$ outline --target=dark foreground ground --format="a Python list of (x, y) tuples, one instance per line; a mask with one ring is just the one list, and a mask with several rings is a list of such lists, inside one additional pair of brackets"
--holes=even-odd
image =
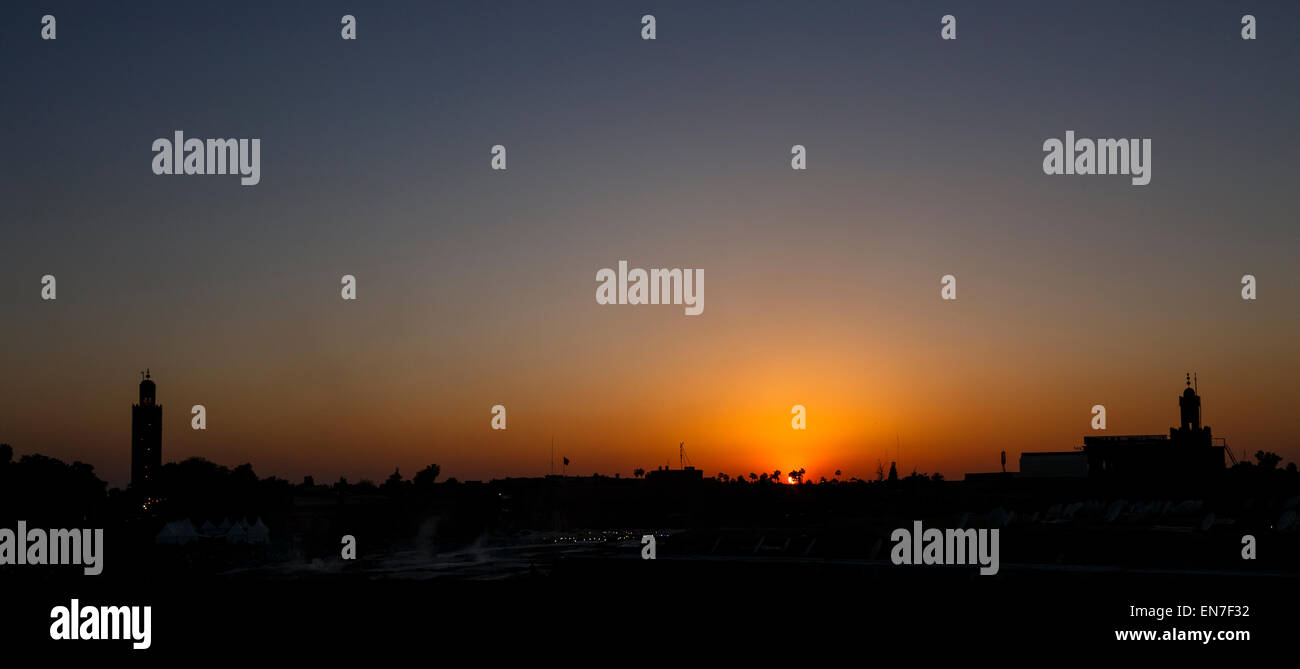
[[(545, 573), (491, 581), (454, 579), (381, 579), (345, 574), (303, 578), (273, 578), (249, 574), (179, 581), (168, 578), (135, 581), (79, 579), (24, 585), (7, 578), (0, 614), (0, 634), (8, 651), (50, 659), (83, 652), (99, 658), (158, 659), (228, 658), (262, 665), (318, 656), (370, 658), (367, 666), (412, 662), (428, 664), (468, 655), (486, 661), (520, 655), (542, 661), (598, 663), (639, 658), (652, 662), (853, 659), (866, 663), (879, 656), (910, 654), (924, 667), (939, 657), (1016, 659), (1015, 666), (1094, 653), (1116, 657), (1201, 656), (1208, 652), (1241, 658), (1295, 649), (1300, 581), (1295, 576), (1065, 569), (1004, 564), (1000, 575), (982, 578), (969, 568), (905, 567), (870, 561), (843, 563), (772, 559), (577, 558), (560, 560)], [(133, 652), (128, 641), (51, 641), (49, 610), (74, 598), (85, 604), (152, 605), (152, 649)], [(1116, 629), (1247, 631), (1249, 641), (1116, 641)], [(1130, 605), (1153, 607), (1192, 606), (1197, 616), (1158, 619), (1130, 617)], [(1239, 605), (1243, 616), (1203, 616), (1202, 605)]]
[[(86, 654), (98, 662), (158, 662), (381, 666), (524, 662), (553, 664), (692, 663), (871, 664), (901, 655), (906, 666), (1071, 665), (1076, 657), (1097, 656), (1131, 667), (1133, 658), (1158, 662), (1290, 662), (1300, 636), (1300, 480), (1294, 472), (1237, 469), (1213, 486), (1117, 488), (1092, 482), (1024, 481), (1008, 477), (958, 483), (915, 477), (900, 481), (788, 485), (703, 480), (671, 485), (604, 477), (501, 480), (484, 484), (298, 485), (221, 473), (222, 485), (202, 485), (203, 475), (171, 488), (167, 504), (141, 515), (129, 494), (92, 495), (80, 506), (65, 505), (69, 484), (44, 486), (28, 472), (4, 489), (0, 527), (105, 527), (104, 574), (86, 577), (76, 566), (4, 565), (0, 577), (0, 666), (67, 666), (64, 656)], [(970, 566), (895, 566), (890, 560), (891, 532), (917, 521), (929, 528), (1001, 529), (1000, 570), (986, 577)], [(152, 606), (152, 648), (133, 651), (130, 641), (51, 640), (51, 610), (75, 598), (84, 606)], [(1118, 640), (1117, 633), (1230, 633), (1235, 639)], [(231, 519), (269, 528), (269, 540), (232, 539)], [(657, 559), (642, 560), (640, 538), (648, 532), (658, 537)], [(356, 535), (358, 559), (342, 560), (340, 538)], [(162, 529), (178, 519), (191, 535), (182, 543)], [(1165, 619), (1133, 615), (1132, 607), (1173, 610)], [(1244, 557), (1244, 537), (1257, 539), (1256, 556)]]

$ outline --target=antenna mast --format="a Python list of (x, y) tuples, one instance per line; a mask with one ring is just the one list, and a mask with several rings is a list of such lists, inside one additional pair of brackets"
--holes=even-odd
[[(1208, 425), (1208, 413), (1206, 409), (1206, 403), (1202, 397), (1201, 399), (1201, 422), (1202, 426)], [(1199, 395), (1197, 374), (1194, 372), (1193, 377), (1194, 391)]]

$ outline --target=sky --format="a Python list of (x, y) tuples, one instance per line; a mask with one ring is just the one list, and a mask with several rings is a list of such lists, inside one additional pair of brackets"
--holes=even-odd
[[(398, 467), (407, 478), (430, 462), (462, 481), (549, 473), (552, 439), (570, 474), (623, 474), (677, 462), (677, 444), (708, 476), (806, 468), (809, 477), (874, 477), (878, 464), (948, 476), (999, 469), (999, 453), (1074, 449), (1091, 430), (1091, 406), (1106, 406), (1108, 434), (1167, 434), (1187, 372), (1197, 372), (1207, 422), (1236, 454), (1264, 449), (1300, 461), (1300, 322), (1294, 158), (1300, 154), (1300, 7), (1291, 2), (736, 2), (324, 3), (16, 3), (0, 16), (0, 241), (0, 441), (26, 452), (88, 462), (114, 487), (128, 482), (131, 403), (145, 367), (159, 386), (165, 462), (200, 456), (227, 465), (251, 462), (260, 475), (381, 480)], [(261, 138), (261, 183), (242, 187), (237, 177), (154, 175), (152, 142), (179, 129), (194, 138)], [(704, 269), (705, 312), (689, 317), (679, 305), (597, 305), (595, 274), (626, 259), (631, 266)], [(1133, 187), (1125, 176), (1045, 176), (1043, 141), (1078, 136), (1152, 139), (1151, 184)], [(1257, 16), (1258, 40), (1241, 40), (1240, 16)], [(957, 300), (940, 300), (940, 276), (957, 277)], [(358, 40), (340, 40), (340, 18), (355, 14)], [(943, 14), (957, 17), (958, 40), (939, 39)], [(207, 430), (190, 430), (190, 406), (206, 407)], [(57, 17), (57, 40), (40, 40), (42, 15)], [(807, 147), (808, 170), (791, 170), (793, 144)], [(508, 170), (490, 169), (494, 144), (507, 147)], [(656, 40), (641, 40), (642, 14), (656, 15)], [(342, 275), (357, 277), (357, 300), (340, 298)], [(1241, 299), (1242, 275), (1258, 278), (1257, 300)], [(791, 406), (807, 407), (807, 430), (791, 429)], [(492, 405), (506, 406), (507, 430), (491, 430)], [(43, 275), (57, 277), (57, 300), (41, 300)]]

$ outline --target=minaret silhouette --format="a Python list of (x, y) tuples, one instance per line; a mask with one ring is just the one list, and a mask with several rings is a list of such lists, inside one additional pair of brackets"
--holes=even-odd
[(139, 403), (132, 406), (131, 483), (131, 487), (137, 490), (147, 490), (161, 464), (161, 417), (162, 407), (156, 401), (156, 385), (150, 378), (150, 374), (147, 369), (142, 375), (142, 380), (139, 387)]
[(1202, 424), (1202, 400), (1194, 386), (1195, 380), (1191, 373), (1187, 373), (1187, 385), (1179, 399), (1180, 415), (1179, 426), (1170, 430), (1170, 440), (1177, 444), (1198, 447), (1211, 447), (1213, 443), (1210, 427)]

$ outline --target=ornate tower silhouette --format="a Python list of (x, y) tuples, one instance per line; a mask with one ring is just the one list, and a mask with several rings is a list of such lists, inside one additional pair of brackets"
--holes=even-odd
[(139, 403), (132, 406), (131, 482), (131, 486), (137, 490), (146, 489), (161, 464), (161, 418), (162, 406), (156, 403), (156, 387), (147, 369), (142, 375), (142, 381), (139, 387)]
[(1170, 438), (1175, 444), (1199, 447), (1210, 447), (1212, 443), (1211, 428), (1202, 424), (1201, 399), (1194, 385), (1192, 374), (1188, 372), (1187, 379), (1187, 386), (1179, 398), (1180, 416), (1180, 426), (1170, 429)]

